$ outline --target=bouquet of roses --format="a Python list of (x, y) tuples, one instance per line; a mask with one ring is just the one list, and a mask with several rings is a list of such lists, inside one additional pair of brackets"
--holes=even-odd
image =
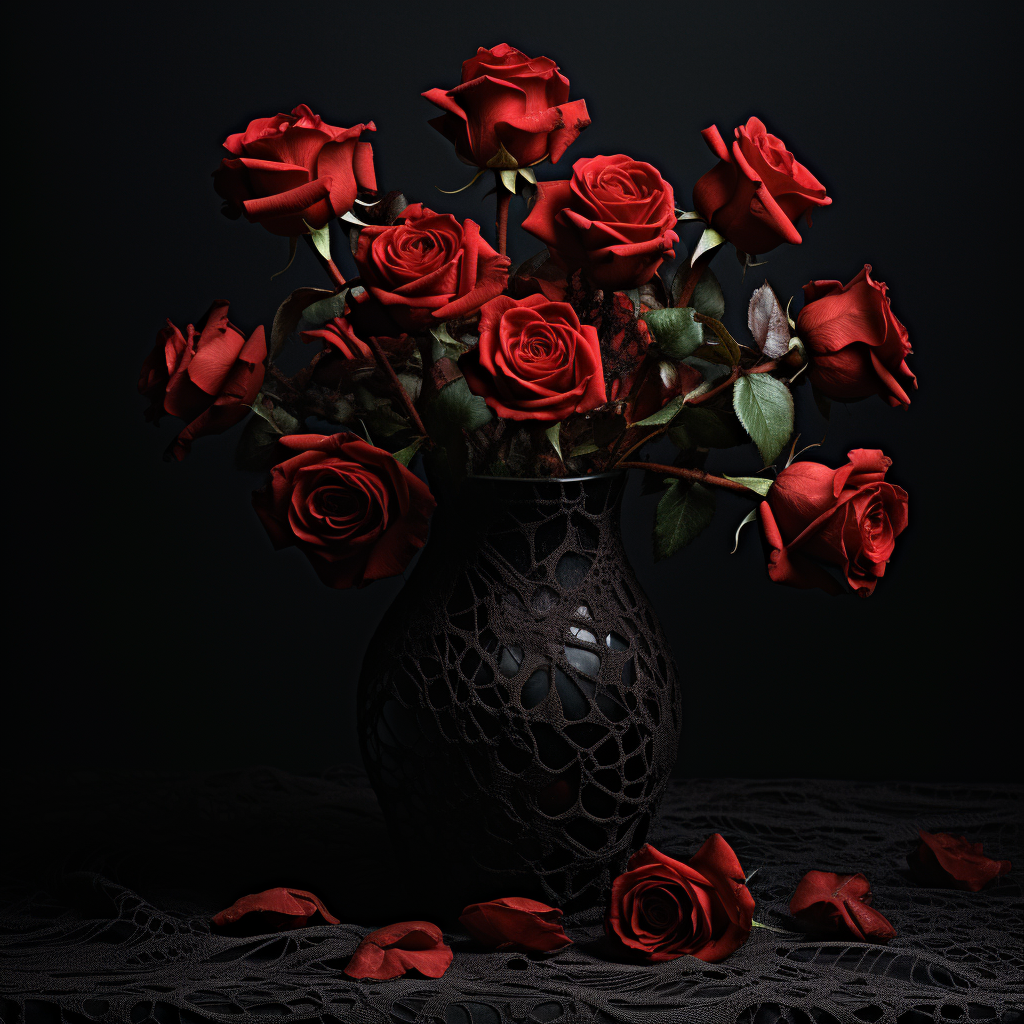
[[(714, 517), (716, 488), (743, 494), (760, 503), (742, 522), (761, 518), (772, 580), (796, 586), (871, 594), (907, 521), (907, 495), (885, 478), (891, 461), (879, 450), (855, 449), (840, 469), (795, 459), (793, 387), (809, 383), (825, 416), (830, 402), (879, 397), (905, 407), (916, 381), (907, 364), (909, 338), (868, 265), (848, 283), (820, 279), (804, 285), (804, 304), (795, 318), (767, 283), (752, 291), (743, 332), (726, 327), (723, 291), (708, 264), (731, 244), (744, 271), (777, 245), (803, 241), (796, 223), (830, 201), (825, 188), (755, 116), (736, 130), (730, 144), (714, 125), (702, 133), (717, 162), (696, 181), (691, 211), (678, 208), (673, 188), (653, 165), (621, 154), (579, 158), (563, 176), (540, 181), (544, 164), (557, 164), (591, 120), (555, 63), (500, 44), (465, 61), (460, 84), (422, 94), (443, 112), (430, 123), (453, 143), (459, 159), (494, 186), (497, 212), (493, 239), (480, 226), (377, 187), (368, 124), (335, 128), (303, 104), (288, 113), (257, 119), (223, 143), (228, 154), (213, 177), (227, 217), (244, 218), (290, 240), (292, 259), (301, 238), (327, 273), (329, 288), (298, 287), (279, 306), (270, 333), (243, 331), (228, 319), (228, 302), (216, 301), (198, 326), (164, 328), (143, 368), (138, 390), (150, 400), (149, 419), (170, 413), (187, 423), (168, 448), (168, 457), (184, 458), (196, 437), (223, 431), (249, 417), (236, 448), (238, 466), (271, 474), (253, 503), (276, 547), (300, 546), (326, 584), (346, 588), (400, 573), (425, 540), (434, 499), (409, 464), (421, 455), (438, 479), (468, 476), (576, 477), (619, 469), (645, 469), (663, 490), (654, 522), (655, 554), (666, 558), (697, 536)], [(546, 247), (514, 268), (506, 254), (510, 200), (519, 193), (530, 205), (521, 227)], [(711, 450), (751, 443), (760, 457), (750, 476), (716, 476), (705, 469)], [(667, 435), (678, 451), (669, 464), (643, 461), (643, 448)], [(670, 282), (659, 274), (663, 264), (687, 253), (679, 233), (693, 222), (694, 247)], [(307, 345), (312, 357), (291, 376), (277, 364), (283, 350)], [(334, 260), (349, 247), (357, 275), (345, 278)], [(766, 476), (789, 448), (785, 468)]]

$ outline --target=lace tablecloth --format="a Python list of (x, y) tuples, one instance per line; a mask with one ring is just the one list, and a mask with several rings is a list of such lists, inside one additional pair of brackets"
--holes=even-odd
[[(689, 857), (711, 831), (724, 834), (752, 878), (756, 919), (781, 931), (755, 929), (746, 945), (724, 962), (709, 965), (687, 957), (655, 966), (620, 962), (602, 935), (598, 914), (578, 916), (566, 927), (575, 945), (545, 956), (485, 952), (443, 921), (455, 961), (439, 981), (412, 976), (386, 982), (352, 981), (341, 971), (360, 939), (372, 927), (420, 917), (423, 908), (392, 861), (376, 800), (358, 769), (343, 768), (318, 777), (300, 777), (267, 768), (200, 776), (137, 773), (15, 778), (6, 803), (4, 909), (0, 915), (0, 1016), (6, 1022), (78, 1022), (313, 1021), (361, 1024), (528, 1024), (778, 1022), (1018, 1021), (1024, 1019), (1021, 791), (1011, 786), (775, 780), (673, 780), (650, 841), (672, 856)], [(797, 882), (809, 868), (867, 874), (877, 907), (895, 925), (898, 935), (888, 946), (812, 939), (797, 931), (785, 908)], [(1012, 871), (978, 894), (922, 887), (908, 879), (905, 857), (916, 845), (916, 828), (967, 834), (991, 855), (1014, 861)], [(242, 939), (211, 933), (208, 917), (246, 893), (281, 885), (313, 890), (343, 922)]]

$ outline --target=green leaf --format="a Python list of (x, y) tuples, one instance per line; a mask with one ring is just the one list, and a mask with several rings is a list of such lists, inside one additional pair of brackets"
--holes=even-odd
[(310, 232), (314, 244), (317, 250), (324, 259), (330, 260), (330, 244), (329, 227), (327, 223), (322, 228), (315, 228), (307, 222), (303, 220)]
[(537, 181), (535, 173), (532, 167), (522, 167), (518, 169), (518, 173), (528, 182), (533, 185), (537, 185)]
[(656, 309), (643, 314), (642, 318), (652, 331), (662, 353), (670, 359), (681, 360), (692, 354), (703, 342), (703, 329), (700, 323), (694, 321), (694, 309), (690, 307)]
[(642, 420), (631, 423), (630, 426), (651, 426), (664, 424), (670, 422), (676, 415), (682, 407), (684, 400), (682, 396), (677, 396), (670, 401), (660, 410)]
[(470, 391), (465, 378), (460, 377), (446, 385), (431, 401), (431, 413), (445, 425), (469, 431), (478, 429), (493, 419), (491, 411), (482, 397), (475, 395)]
[(756, 521), (758, 513), (756, 509), (752, 509), (739, 524), (736, 531), (734, 547), (729, 554), (735, 554), (738, 549), (739, 539), (742, 528), (749, 523)]
[(702, 234), (691, 257), (691, 266), (696, 262), (698, 258), (706, 252), (716, 249), (724, 244), (726, 241), (725, 237), (710, 227), (707, 227)]
[(586, 443), (573, 448), (570, 452), (570, 458), (594, 453), (599, 451), (602, 449), (594, 443)]
[(691, 483), (672, 478), (668, 489), (657, 505), (654, 529), (654, 552), (656, 560), (667, 558), (688, 544), (712, 522), (715, 509), (715, 495), (713, 491), (699, 483)]
[(425, 437), (417, 437), (410, 445), (396, 452), (392, 453), (394, 458), (408, 468), (412, 459), (420, 447), (425, 442)]
[(560, 436), (561, 422), (557, 422), (545, 431), (545, 435), (554, 449), (560, 460), (564, 461), (560, 443)]
[(715, 274), (708, 268), (704, 272), (696, 284), (690, 300), (690, 306), (699, 313), (719, 321), (723, 319), (725, 311), (725, 300), (723, 291)]
[(733, 406), (740, 421), (757, 446), (766, 466), (771, 465), (783, 450), (792, 432), (794, 424), (794, 406), (792, 396), (785, 384), (765, 373), (740, 376), (733, 386)]
[(500, 169), (500, 175), (502, 183), (509, 192), (515, 194), (516, 188), (516, 183), (517, 169)]
[(708, 328), (717, 340), (717, 344), (702, 346), (695, 354), (713, 362), (734, 366), (739, 364), (741, 360), (741, 352), (738, 344), (724, 325), (718, 319), (695, 312), (695, 319)]
[(732, 414), (704, 408), (684, 406), (668, 432), (671, 440), (680, 448), (685, 450), (699, 448), (727, 448), (747, 443), (748, 438)]
[(350, 289), (344, 287), (339, 293), (332, 294), (305, 307), (302, 311), (300, 321), (295, 329), (299, 331), (314, 329), (321, 327), (336, 317), (343, 316)]
[(734, 476), (722, 473), (725, 478), (743, 485), (763, 496), (767, 494), (774, 482), (772, 479), (755, 476)]
[(434, 343), (432, 347), (432, 357), (435, 362), (442, 358), (447, 357), (456, 362), (460, 355), (467, 351), (467, 346), (455, 339), (450, 333), (446, 323), (428, 328), (434, 339)]

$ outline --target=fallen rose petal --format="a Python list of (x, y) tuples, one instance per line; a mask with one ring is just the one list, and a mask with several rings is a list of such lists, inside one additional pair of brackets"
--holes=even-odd
[(231, 906), (217, 913), (211, 920), (214, 925), (220, 927), (234, 923), (252, 912), (266, 912), (283, 916), (286, 920), (280, 922), (279, 927), (301, 927), (318, 912), (327, 923), (335, 925), (341, 923), (326, 908), (320, 899), (308, 891), (279, 887), (242, 897)]
[(917, 850), (907, 857), (908, 865), (917, 878), (930, 884), (976, 892), (995, 878), (1011, 871), (1011, 862), (1007, 860), (997, 860), (984, 855), (982, 843), (970, 843), (965, 836), (958, 837), (945, 833), (931, 834), (919, 829), (920, 844)]
[(444, 943), (441, 931), (436, 925), (422, 920), (396, 923), (370, 933), (363, 938), (344, 970), (351, 978), (385, 980), (401, 976), (414, 969), (426, 977), (437, 978), (443, 975), (452, 961), (453, 955), (451, 948)]
[(886, 943), (896, 935), (896, 930), (882, 914), (870, 906), (872, 896), (867, 878), (861, 873), (845, 875), (814, 870), (807, 872), (797, 887), (791, 900), (789, 910), (794, 917), (812, 927), (828, 931), (847, 932), (859, 941)]
[(546, 952), (572, 944), (559, 920), (562, 916), (561, 910), (527, 898), (509, 897), (467, 906), (459, 919), (473, 937), (484, 945), (502, 950), (511, 949)]

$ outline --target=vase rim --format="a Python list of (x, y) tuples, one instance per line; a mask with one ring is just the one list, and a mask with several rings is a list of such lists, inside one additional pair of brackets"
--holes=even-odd
[(499, 476), (483, 474), (475, 474), (466, 476), (465, 481), (503, 482), (537, 484), (560, 483), (577, 483), (601, 479), (607, 479), (624, 476), (628, 472), (624, 469), (619, 469), (580, 476), (566, 477), (522, 477), (509, 475), (505, 476)]

